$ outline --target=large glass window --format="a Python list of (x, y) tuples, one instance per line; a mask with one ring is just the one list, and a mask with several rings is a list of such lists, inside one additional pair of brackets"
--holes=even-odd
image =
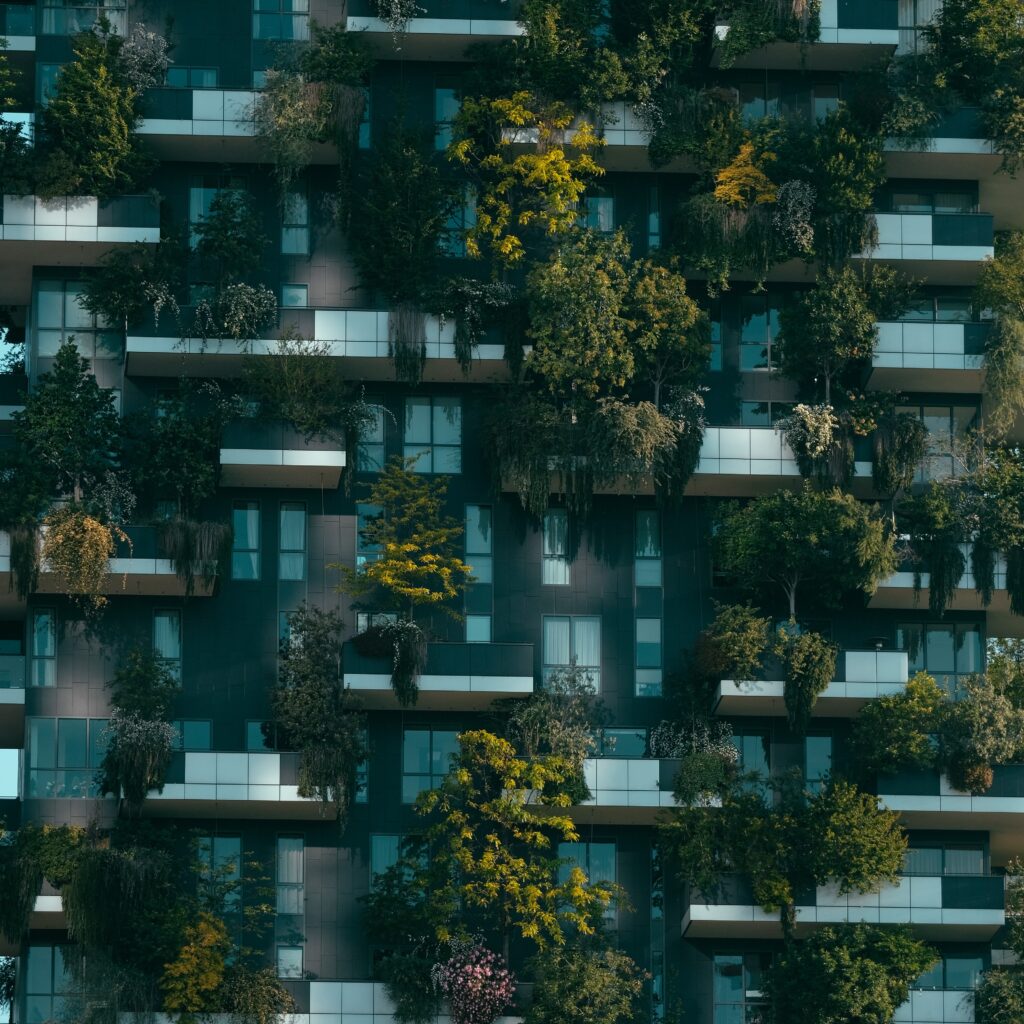
[(82, 306), (80, 300), (84, 292), (84, 284), (80, 281), (44, 281), (36, 283), (36, 332), (37, 352), (40, 357), (47, 358), (55, 356), (62, 343), (73, 337), (76, 348), (86, 360), (120, 359), (122, 354), (121, 334), (117, 331), (106, 329), (106, 325)]
[(750, 954), (717, 954), (713, 960), (713, 1024), (754, 1024), (762, 1019), (768, 1005), (763, 996), (764, 976), (771, 963), (771, 953), (754, 953)]
[(406, 729), (403, 735), (402, 799), (405, 804), (413, 803), (420, 792), (438, 787), (450, 769), (452, 758), (459, 753), (456, 730)]
[(176, 609), (154, 611), (153, 643), (155, 656), (180, 684), (181, 679), (182, 642), (181, 612)]
[(565, 509), (554, 509), (544, 513), (543, 524), (542, 585), (568, 585), (570, 581), (570, 565), (568, 557), (568, 515)]
[(65, 961), (64, 946), (32, 945), (27, 948), (23, 975), (25, 1020), (30, 1024), (47, 1021), (67, 1019), (69, 1006), (65, 995), (73, 990), (74, 978), (71, 969)]
[(398, 862), (401, 851), (401, 835), (395, 834), (371, 834), (370, 839), (370, 873), (371, 879), (383, 873)]
[(462, 471), (462, 410), (461, 397), (410, 397), (405, 402), (404, 446), (403, 453), (406, 458), (415, 458), (414, 471), (421, 473), (437, 473), (456, 474)]
[(614, 198), (610, 196), (598, 196), (593, 195), (582, 198), (580, 221), (582, 227), (605, 234), (611, 234), (615, 229), (615, 209)]
[(952, 694), (956, 693), (958, 681), (963, 676), (980, 673), (984, 670), (982, 634), (980, 625), (968, 623), (904, 623), (898, 624), (896, 646), (908, 653), (908, 668), (911, 675), (921, 671), (927, 672)]
[(635, 522), (635, 586), (640, 587), (660, 587), (662, 583), (662, 554), (660, 520), (660, 514), (654, 510), (643, 510), (636, 513)]
[(381, 399), (371, 399), (367, 401), (373, 417), (371, 423), (360, 432), (357, 450), (357, 470), (361, 472), (379, 472), (383, 469), (385, 458), (385, 412)]
[(180, 750), (207, 751), (211, 750), (212, 734), (212, 724), (210, 720), (176, 720), (173, 724), (177, 735), (176, 744), (176, 749)]
[(779, 330), (779, 303), (764, 295), (746, 295), (741, 297), (740, 303), (742, 322), (740, 336), (740, 371), (766, 371), (772, 368), (772, 347)]
[(304, 913), (304, 839), (300, 836), (279, 836), (277, 840), (276, 889), (276, 912), (280, 915), (300, 915)]
[(805, 739), (804, 766), (805, 787), (813, 792), (819, 791), (831, 773), (832, 769), (833, 745), (832, 737), (827, 735), (808, 735)]
[[(466, 505), (465, 532), (466, 562), (471, 568), (475, 583), (486, 586), (493, 583), (493, 549), (492, 508), (488, 505)], [(466, 642), (490, 642), (492, 638), (492, 615), (487, 612), (487, 603), (473, 604), (473, 612), (467, 611), (465, 618)], [(467, 610), (470, 601), (474, 600), (475, 591), (467, 591)], [(486, 594), (482, 600), (486, 601)]]
[(435, 87), (434, 96), (435, 148), (439, 151), (445, 150), (451, 142), (453, 125), (461, 106), (461, 99), (459, 86), (456, 81), (446, 78), (439, 81)]
[(950, 843), (945, 845), (913, 845), (905, 851), (903, 871), (904, 875), (932, 876), (951, 875), (985, 875), (986, 862), (985, 851), (980, 845)]
[(30, 680), (32, 686), (51, 687), (56, 685), (56, 645), (57, 641), (56, 614), (52, 609), (39, 609), (33, 612), (32, 623), (32, 664)]
[(223, 900), (222, 905), (225, 912), (234, 916), (240, 911), (242, 904), (242, 853), (240, 836), (222, 835), (200, 836), (197, 847), (197, 855), (205, 880)]
[[(615, 884), (617, 880), (616, 847), (614, 842), (559, 842), (558, 847), (558, 858), (564, 861), (559, 867), (559, 883), (567, 881), (573, 868), (577, 867), (585, 873), (590, 884), (601, 883)], [(605, 910), (604, 917), (607, 922), (614, 923), (616, 916), (614, 904)]]
[(299, 946), (277, 946), (277, 978), (299, 980), (303, 975), (303, 948)]
[(438, 243), (439, 251), (441, 255), (453, 258), (465, 258), (467, 254), (466, 235), (476, 226), (476, 192), (471, 186), (467, 186), (462, 190), (461, 201), (452, 205), (450, 209)]
[(753, 777), (749, 784), (758, 787), (768, 780), (770, 772), (770, 743), (768, 734), (763, 732), (744, 732), (740, 731), (733, 734), (733, 742), (738, 752), (738, 767), (743, 774)]
[(285, 197), (282, 214), (281, 245), (281, 253), (285, 255), (308, 255), (310, 249), (309, 202), (305, 191), (291, 191)]
[(545, 680), (556, 670), (568, 668), (574, 664), (586, 672), (596, 690), (600, 690), (601, 660), (601, 619), (596, 616), (544, 616), (543, 621), (543, 670)]
[(375, 520), (382, 516), (383, 510), (381, 506), (368, 503), (358, 503), (356, 507), (356, 568), (360, 568), (367, 563), (378, 560), (380, 556), (380, 545), (368, 541), (364, 535), (365, 530)]
[(300, 581), (306, 578), (306, 507), (303, 503), (286, 502), (281, 504), (280, 515), (279, 563), (279, 579), (283, 581)]
[(213, 174), (194, 178), (195, 183), (189, 187), (189, 225), (190, 233), (189, 244), (194, 249), (198, 241), (197, 227), (203, 219), (209, 216), (214, 199), (223, 190), (243, 191), (245, 187), (243, 179), (237, 177)]
[(253, 0), (253, 39), (264, 39), (305, 41), (309, 39), (309, 0)]
[(976, 406), (930, 406), (923, 405), (897, 407), (897, 412), (911, 415), (921, 419), (928, 431), (928, 445), (927, 454), (920, 465), (915, 476), (915, 482), (919, 483), (944, 479), (963, 474), (963, 460), (956, 455), (958, 446), (977, 424), (978, 411)]
[(258, 502), (254, 501), (235, 502), (233, 511), (232, 579), (251, 581), (260, 579), (260, 511)]
[(42, 17), (41, 32), (45, 35), (73, 35), (91, 30), (102, 16), (110, 22), (111, 29), (121, 36), (125, 35), (127, 28), (126, 14), (127, 0), (44, 0), (42, 7)]
[(95, 780), (96, 773), (105, 752), (107, 719), (74, 718), (30, 718), (28, 732), (28, 768), (27, 795), (31, 798), (94, 798), (99, 795)]

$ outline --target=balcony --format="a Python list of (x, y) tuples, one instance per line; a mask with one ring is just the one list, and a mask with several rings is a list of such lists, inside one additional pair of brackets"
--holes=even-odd
[(980, 393), (984, 384), (984, 352), (991, 323), (914, 322), (908, 321), (877, 323), (878, 341), (872, 359), (870, 383), (872, 388), (888, 390), (940, 391), (946, 393)]
[(11, 52), (35, 52), (36, 45), (35, 5), (0, 4), (0, 37), (6, 41), (6, 51)]
[(159, 202), (151, 196), (127, 196), (102, 201), (92, 197), (69, 197), (47, 200), (34, 196), (4, 195), (0, 215), (0, 304), (26, 306), (30, 301), (32, 268), (39, 265), (80, 267), (96, 265), (99, 259), (111, 246), (139, 242), (154, 243), (159, 241)]
[[(429, 710), (485, 710), (495, 699), (528, 696), (534, 691), (534, 649), (532, 644), (516, 643), (453, 643), (435, 642), (428, 645), (427, 663), (419, 681), (418, 708)], [(388, 659), (362, 656), (351, 641), (343, 647), (343, 668), (346, 687), (361, 696), (368, 708), (393, 709), (400, 707), (390, 684), (391, 671)]]
[[(396, 380), (389, 349), (389, 312), (385, 310), (282, 308), (278, 316), (283, 332), (292, 327), (302, 336), (325, 344), (329, 355), (342, 359), (344, 371), (352, 379), (379, 381)], [(257, 339), (244, 350), (231, 340), (182, 339), (173, 334), (158, 334), (158, 329), (174, 332), (175, 324), (165, 318), (159, 327), (144, 328), (127, 337), (127, 374), (137, 376), (237, 377), (241, 374), (245, 355), (274, 355), (279, 348), (275, 338)], [(455, 356), (455, 324), (450, 319), (442, 325), (437, 317), (426, 317), (424, 381), (507, 380), (509, 375), (502, 344), (482, 342), (476, 347), (468, 376), (464, 374)], [(192, 310), (186, 307), (182, 312), (182, 323), (191, 323)]]
[(321, 818), (320, 801), (297, 796), (299, 754), (290, 753), (219, 753), (190, 751), (175, 753), (162, 793), (150, 792), (142, 812), (151, 817), (228, 818), (232, 819), (259, 818), (286, 820), (311, 820)]
[(336, 489), (346, 462), (346, 454), (337, 441), (318, 439), (307, 440), (299, 431), (280, 423), (267, 423), (256, 420), (243, 420), (229, 424), (224, 431), (220, 453), (220, 486), (227, 487), (302, 489), (321, 488)]
[(964, 278), (974, 281), (982, 261), (994, 255), (993, 215), (987, 213), (967, 214), (877, 213), (878, 243), (873, 250), (861, 254), (861, 258), (893, 263), (909, 274), (927, 278), (930, 283), (945, 284), (964, 283)]
[[(814, 709), (814, 716), (853, 717), (867, 701), (903, 691), (908, 679), (908, 654), (901, 651), (859, 651), (849, 650), (842, 653), (837, 662), (837, 676), (819, 696)], [(737, 715), (777, 716), (786, 714), (784, 699), (784, 685), (783, 681), (743, 681), (721, 680), (717, 693), (716, 714)]]
[(587, 759), (584, 764), (584, 778), (592, 795), (591, 799), (559, 813), (568, 813), (577, 822), (587, 824), (654, 824), (662, 810), (676, 806), (673, 790), (680, 763), (678, 759), (601, 757)]
[(425, 60), (463, 60), (466, 47), (474, 43), (493, 42), (524, 34), (524, 29), (517, 20), (522, 5), (520, 0), (419, 0), (419, 16), (411, 20), (404, 35), (395, 40), (386, 23), (377, 17), (377, 5), (370, 0), (350, 0), (347, 26), (350, 31), (365, 31), (381, 56)]
[[(744, 55), (734, 63), (736, 68), (772, 68), (802, 70), (847, 70), (859, 68), (866, 63), (893, 52), (899, 43), (898, 0), (822, 0), (820, 10), (820, 32), (818, 42), (802, 48), (798, 43), (778, 41)], [(728, 32), (728, 25), (716, 26), (717, 38), (724, 39)]]
[(891, 178), (946, 178), (964, 180), (987, 178), (1000, 167), (1001, 158), (996, 152), (984, 126), (979, 107), (962, 107), (944, 114), (931, 131), (930, 136), (917, 145), (908, 145), (896, 139), (890, 139), (885, 143), (887, 172)]
[(946, 776), (934, 771), (903, 772), (899, 774), (879, 777), (877, 789), (880, 802), (900, 814), (909, 827), (916, 829), (964, 829), (989, 831), (993, 862), (1004, 863), (1018, 854), (1024, 839), (1024, 764), (996, 765), (993, 769), (993, 784), (985, 793), (976, 796), (954, 789)]
[[(688, 494), (718, 496), (763, 494), (778, 489), (780, 478), (788, 478), (794, 487), (800, 484), (800, 474), (793, 454), (779, 429), (765, 427), (707, 427), (702, 444), (699, 463), (687, 489)], [(856, 461), (855, 476), (871, 479), (870, 462)]]
[(26, 672), (26, 659), (24, 655), (0, 655), (0, 748), (14, 748), (21, 747), (24, 739), (24, 715)]
[[(29, 918), (29, 931), (62, 931), (66, 929), (67, 923), (62, 903), (62, 897), (48, 883), (43, 882), (43, 893), (37, 896)], [(0, 934), (0, 956), (17, 957), (23, 955), (24, 951), (19, 942), (11, 942)]]
[(974, 993), (970, 991), (951, 989), (943, 990), (921, 990), (911, 990), (910, 999), (897, 1009), (893, 1018), (893, 1024), (974, 1024)]
[[(944, 876), (902, 876), (895, 885), (885, 885), (879, 893), (839, 895), (834, 886), (823, 886), (798, 896), (796, 911), (797, 930), (805, 932), (816, 925), (841, 923), (910, 924), (921, 938), (953, 941), (990, 939), (1004, 923), (1004, 877), (987, 875), (948, 875)], [(754, 903), (751, 887), (744, 878), (728, 878), (712, 903), (701, 903), (699, 894), (692, 896), (683, 916), (681, 931), (686, 938), (780, 938), (781, 928), (779, 912), (767, 912)]]

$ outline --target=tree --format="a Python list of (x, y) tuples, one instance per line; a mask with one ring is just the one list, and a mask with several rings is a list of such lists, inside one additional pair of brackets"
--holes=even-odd
[(204, 263), (220, 291), (260, 270), (268, 240), (262, 232), (262, 219), (251, 194), (241, 189), (233, 188), (218, 189), (211, 202), (209, 212), (201, 217), (195, 228), (195, 252)]
[(40, 376), (22, 411), (13, 414), (14, 433), (25, 474), (36, 477), (49, 498), (67, 494), (79, 501), (114, 468), (121, 423), (114, 408), (112, 392), (100, 386), (90, 372), (88, 363), (78, 352), (73, 340), (69, 338), (59, 348), (51, 369)]
[(1005, 945), (1014, 952), (1017, 962), (1009, 966), (991, 967), (984, 972), (981, 983), (975, 994), (975, 1021), (979, 1024), (1016, 1024), (1024, 1014), (1024, 969), (1020, 962), (1024, 957), (1024, 865), (1019, 858), (1014, 858), (1007, 866), (1008, 882), (1004, 897), (1007, 928)]
[(783, 491), (755, 499), (744, 506), (729, 506), (721, 519), (714, 545), (723, 566), (745, 589), (766, 595), (780, 588), (787, 599), (790, 617), (796, 619), (798, 593), (833, 608), (852, 590), (872, 595), (879, 581), (896, 570), (894, 540), (879, 517), (856, 499), (839, 491), (818, 492), (806, 485), (798, 492)]
[[(579, 201), (590, 182), (603, 173), (592, 154), (602, 143), (587, 119), (574, 120), (572, 109), (558, 101), (547, 103), (523, 89), (504, 99), (465, 98), (455, 123), (448, 158), (467, 170), (476, 190), (476, 222), (466, 233), (467, 254), (479, 258), (486, 252), (501, 266), (512, 267), (525, 258), (530, 238), (552, 239), (572, 228), (577, 222)], [(571, 143), (564, 142), (571, 127)]]
[(637, 1019), (645, 974), (627, 954), (617, 949), (579, 948), (562, 948), (535, 958), (532, 972), (535, 980), (533, 998), (524, 1017), (524, 1024), (628, 1024)]
[(181, 946), (175, 959), (166, 965), (161, 984), (164, 991), (166, 1009), (190, 1016), (210, 1009), (214, 993), (219, 989), (224, 977), (230, 946), (227, 928), (223, 921), (209, 912), (202, 912), (195, 923), (186, 928)]
[(370, 487), (367, 502), (381, 510), (377, 515), (369, 517), (361, 532), (363, 549), (377, 552), (377, 558), (354, 570), (351, 566), (332, 565), (343, 573), (345, 587), (356, 599), (371, 598), (385, 608), (403, 612), (413, 622), (418, 607), (437, 608), (456, 617), (456, 611), (444, 605), (454, 600), (471, 580), (471, 570), (456, 553), (456, 542), (464, 531), (459, 522), (443, 512), (448, 480), (443, 476), (429, 478), (413, 471), (415, 460), (396, 457), (388, 463), (379, 477)]
[(288, 635), (281, 647), (278, 682), (273, 694), (275, 718), (285, 744), (299, 750), (300, 758), (298, 791), (300, 796), (317, 798), (325, 810), (330, 808), (342, 825), (348, 808), (355, 795), (357, 768), (367, 755), (363, 718), (358, 712), (358, 700), (343, 686), (340, 662), (342, 620), (336, 612), (319, 610), (304, 604), (288, 617)]
[(40, 196), (87, 195), (107, 197), (128, 191), (146, 164), (133, 134), (138, 116), (136, 107), (137, 93), (123, 76), (118, 59), (121, 43), (120, 37), (89, 31), (76, 36), (73, 43), (74, 59), (61, 68), (53, 93), (43, 111), (40, 128), (44, 157), (37, 186)]
[(817, 698), (832, 681), (835, 671), (838, 648), (817, 632), (780, 629), (777, 636), (776, 651), (782, 661), (784, 678), (784, 699), (790, 728), (800, 736), (806, 733)]
[(882, 927), (863, 924), (847, 924), (821, 928), (806, 938), (789, 943), (767, 972), (765, 990), (769, 1008), (768, 1021), (772, 1024), (889, 1024), (895, 1012), (908, 998), (911, 984), (939, 959), (936, 951), (913, 936), (909, 929), (902, 927)]
[[(813, 886), (834, 884), (840, 893), (877, 891), (884, 883), (898, 880), (907, 841), (896, 813), (878, 808), (876, 797), (861, 792), (849, 782), (832, 779), (815, 792), (806, 792), (794, 779), (782, 778), (751, 787), (750, 780), (726, 774), (720, 793), (721, 807), (687, 803), (673, 809), (670, 819), (659, 826), (660, 843), (674, 864), (679, 878), (710, 901), (726, 874), (739, 874), (751, 880), (754, 900), (766, 910), (780, 910), (784, 936), (791, 937), (795, 923), (796, 894)], [(774, 799), (766, 799), (765, 787), (770, 790)]]

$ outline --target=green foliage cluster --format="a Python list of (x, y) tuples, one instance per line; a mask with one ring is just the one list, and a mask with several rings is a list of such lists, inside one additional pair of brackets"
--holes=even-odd
[(784, 699), (790, 727), (799, 735), (806, 733), (817, 698), (834, 678), (838, 648), (820, 634), (812, 631), (795, 631), (791, 629), (780, 629), (777, 636), (776, 651), (783, 665)]
[(300, 757), (298, 792), (300, 796), (312, 797), (320, 801), (324, 810), (331, 810), (343, 828), (348, 808), (355, 796), (357, 768), (367, 755), (364, 720), (358, 709), (358, 700), (343, 686), (340, 660), (342, 620), (336, 611), (325, 611), (303, 604), (288, 620), (288, 635), (281, 647), (278, 682), (273, 694), (275, 718), (284, 746), (298, 750)]
[(781, 910), (784, 935), (792, 936), (797, 894), (811, 887), (834, 883), (840, 893), (877, 891), (883, 883), (896, 881), (902, 866), (906, 840), (895, 813), (878, 808), (876, 797), (861, 792), (849, 782), (833, 778), (815, 792), (807, 792), (792, 779), (761, 780), (755, 787), (742, 777), (732, 776), (719, 794), (721, 806), (680, 805), (659, 828), (659, 840), (679, 879), (711, 902), (726, 876), (739, 875), (750, 880), (755, 900), (767, 910)]
[(1024, 968), (1020, 965), (1024, 957), (1024, 864), (1017, 856), (1007, 866), (1008, 881), (1004, 898), (1007, 928), (1005, 945), (1015, 954), (1018, 962), (1007, 966), (993, 966), (985, 971), (974, 998), (975, 1021), (979, 1024), (1012, 1024), (1024, 1014)]
[(781, 592), (786, 599), (790, 618), (796, 621), (798, 593), (824, 607), (836, 607), (851, 593), (873, 594), (878, 582), (893, 572), (896, 565), (893, 538), (878, 515), (850, 495), (838, 491), (819, 492), (806, 485), (799, 492), (782, 491), (755, 499), (744, 506), (728, 504), (722, 513), (713, 543), (723, 569), (735, 578), (739, 586), (774, 603)]
[(769, 648), (771, 619), (764, 616), (751, 604), (724, 605), (716, 602), (714, 621), (698, 635), (694, 653), (694, 668), (698, 676), (716, 687), (721, 679), (731, 679), (738, 682), (752, 681), (757, 678), (762, 668), (763, 659)]
[(904, 927), (884, 927), (862, 924), (847, 924), (816, 929), (809, 937), (788, 943), (767, 973), (765, 995), (769, 1007), (768, 1020), (773, 1024), (839, 1024), (852, 1021), (875, 1024), (891, 1021), (897, 1009), (908, 999), (911, 985), (938, 960), (937, 952)]
[(379, 622), (354, 638), (353, 643), (358, 652), (364, 656), (386, 658), (391, 662), (391, 686), (401, 707), (410, 707), (417, 703), (419, 691), (418, 681), (427, 661), (427, 639), (422, 627), (410, 620), (399, 619)]

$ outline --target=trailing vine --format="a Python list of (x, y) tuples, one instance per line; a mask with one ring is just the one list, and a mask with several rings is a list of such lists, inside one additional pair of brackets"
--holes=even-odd
[(810, 631), (795, 632), (791, 629), (781, 629), (778, 634), (775, 649), (782, 662), (784, 677), (784, 700), (791, 729), (800, 736), (806, 733), (817, 698), (827, 687), (834, 677), (838, 648), (818, 633)]
[(368, 657), (386, 657), (392, 662), (391, 685), (401, 707), (414, 706), (417, 702), (419, 690), (418, 681), (427, 661), (427, 641), (425, 633), (419, 625), (409, 620), (401, 620), (380, 622), (353, 638), (353, 643), (359, 653)]

